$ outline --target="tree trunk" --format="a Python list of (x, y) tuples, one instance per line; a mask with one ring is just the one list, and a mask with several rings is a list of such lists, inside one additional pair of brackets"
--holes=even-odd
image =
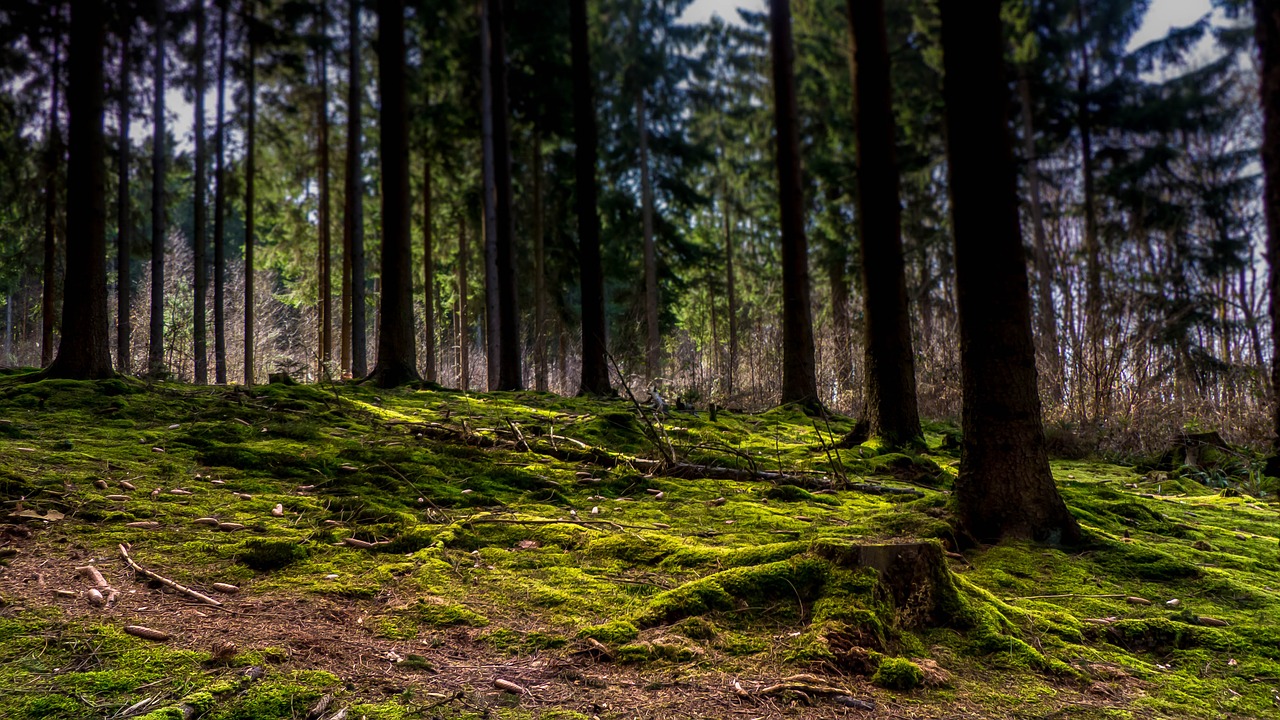
[(853, 53), (857, 116), (856, 127), (858, 154), (858, 202), (865, 311), (865, 364), (867, 417), (872, 435), (880, 437), (890, 447), (923, 440), (918, 412), (914, 362), (901, 234), (899, 183), (891, 93), (889, 52), (883, 0), (847, 0)]
[(353, 377), (364, 377), (367, 370), (367, 353), (363, 224), (362, 133), (361, 115), (363, 102), (361, 72), (360, 0), (348, 0), (348, 29), (349, 33), (347, 157), (345, 184), (344, 241), (344, 284), (348, 286), (349, 300), (344, 300), (344, 309), (349, 310), (349, 319), (344, 316), (344, 327), (349, 327), (349, 342), (344, 340), (344, 353), (350, 353), (349, 368)]
[(256, 160), (255, 155), (256, 111), (256, 72), (257, 46), (256, 29), (254, 25), (255, 0), (247, 0), (245, 8), (246, 16), (245, 25), (248, 38), (247, 75), (246, 87), (248, 110), (245, 133), (246, 137), (245, 223), (244, 258), (244, 383), (248, 386), (254, 385), (254, 296), (255, 192)]
[(424, 280), (424, 317), (426, 346), (426, 356), (425, 360), (426, 378), (428, 382), (437, 382), (436, 354), (435, 281), (434, 254), (432, 231), (433, 217), (431, 168), (429, 152), (424, 151), (423, 180), (424, 186), (423, 197), (424, 203), (423, 222)]
[(1050, 376), (1051, 390), (1059, 399), (1062, 391), (1062, 374), (1059, 341), (1053, 298), (1052, 276), (1053, 271), (1044, 224), (1033, 115), (1031, 85), (1026, 65), (1019, 65), (1018, 86), (1022, 108), (1023, 143), (1026, 156), (1028, 189), (1030, 194), (1029, 209), (1033, 233), (1033, 253), (1038, 283), (1038, 302), (1037, 315), (1041, 353), (1046, 358)]
[(534, 353), (535, 359), (535, 389), (539, 392), (548, 392), (547, 336), (546, 326), (544, 218), (542, 178), (543, 164), (540, 131), (535, 129), (532, 151), (533, 155), (533, 230), (535, 249), (535, 285), (534, 289), (535, 303)]
[(1273, 329), (1280, 327), (1280, 4), (1272, 0), (1254, 0), (1255, 32), (1259, 58), (1260, 96), (1264, 117), (1262, 137), (1262, 165), (1264, 181), (1264, 203), (1267, 237), (1269, 312), (1272, 327), (1271, 380), (1273, 412), (1274, 449), (1280, 455), (1280, 399), (1275, 398), (1280, 392), (1280, 333)]
[(71, 9), (69, 80), (69, 153), (68, 176), (76, 181), (69, 183), (67, 193), (68, 251), (61, 338), (57, 357), (44, 373), (45, 378), (99, 379), (113, 376), (107, 310), (105, 221), (105, 142), (103, 126), (104, 96), (104, 55), (106, 19), (102, 0), (76, 0)]
[(151, 271), (148, 373), (150, 377), (160, 377), (164, 372), (164, 336), (165, 240), (167, 217), (165, 202), (166, 163), (165, 100), (164, 65), (165, 51), (166, 0), (156, 0), (153, 76), (154, 86), (153, 110), (152, 215)]
[(590, 59), (586, 0), (570, 0), (575, 146), (576, 196), (579, 242), (579, 265), (582, 311), (582, 366), (580, 394), (595, 395), (612, 395), (607, 364), (604, 287), (600, 243), (600, 222), (597, 210), (596, 172), (598, 141)]
[(215, 180), (213, 257), (214, 315), (214, 358), (215, 382), (221, 386), (227, 383), (226, 365), (225, 312), (225, 208), (226, 200), (225, 151), (225, 87), (227, 60), (228, 2), (219, 2), (219, 44), (216, 110), (215, 151)]
[(770, 0), (770, 37), (772, 64), (781, 228), (783, 300), (782, 323), (783, 357), (781, 399), (782, 404), (799, 403), (809, 408), (819, 408), (815, 370), (815, 355), (810, 302), (810, 280), (798, 133), (798, 116), (793, 65), (790, 0)]
[[(1078, 106), (1078, 119), (1081, 147), (1081, 163), (1084, 222), (1084, 251), (1086, 263), (1086, 285), (1085, 314), (1087, 350), (1085, 354), (1087, 373), (1092, 386), (1090, 410), (1087, 419), (1091, 422), (1099, 422), (1108, 409), (1109, 389), (1104, 381), (1105, 361), (1103, 342), (1103, 328), (1100, 248), (1096, 213), (1091, 124), (1089, 109), (1090, 66), (1087, 45), (1082, 45), (1080, 75), (1077, 82)], [(1084, 1), (1077, 0), (1076, 26), (1078, 35), (1084, 37)]]
[(944, 92), (949, 183), (955, 243), (956, 285), (961, 343), (963, 448), (955, 493), (961, 527), (973, 541), (990, 542), (1005, 538), (1026, 538), (1054, 543), (1071, 543), (1080, 540), (1080, 530), (1054, 486), (1045, 447), (1031, 327), (1030, 303), (1016, 197), (1016, 177), (1005, 107), (1007, 103), (999, 0), (941, 0), (941, 33), (944, 58)]
[(458, 385), (461, 392), (467, 392), (469, 388), (469, 347), (468, 312), (467, 304), (469, 293), (469, 284), (467, 272), (467, 253), (466, 226), (465, 215), (460, 213), (458, 221), (458, 344), (458, 362), (459, 366)]
[(504, 0), (488, 0), (490, 8), (489, 23), (492, 57), (490, 68), (492, 76), (492, 114), (495, 184), (496, 254), (499, 320), (498, 337), (499, 365), (498, 390), (520, 390), (524, 388), (518, 304), (518, 281), (516, 277), (510, 135)]
[(404, 26), (405, 0), (378, 0), (379, 30), (380, 152), (382, 171), (382, 215), (383, 227), (377, 364), (369, 377), (378, 387), (388, 388), (419, 380), (416, 364), (416, 346), (413, 325), (409, 205), (408, 147)]
[(735, 379), (738, 355), (738, 314), (734, 265), (734, 253), (730, 204), (726, 192), (722, 201), (723, 209), (727, 297), (729, 348), (725, 387), (724, 392), (726, 399), (734, 394)]
[[(42, 298), (41, 321), (42, 325), (41, 348), (41, 367), (48, 367), (54, 357), (54, 331), (56, 311), (57, 284), (56, 279), (57, 253), (57, 231), (58, 177), (62, 154), (58, 115), (60, 89), (61, 61), (59, 44), (55, 41), (51, 80), (51, 97), (47, 144), (43, 255)], [(55, 16), (61, 9), (55, 9)]]
[(117, 194), (117, 366), (122, 374), (129, 374), (131, 370), (131, 259), (130, 176), (130, 159), (131, 143), (129, 136), (131, 101), (130, 93), (132, 17), (124, 17), (120, 41), (121, 48), (118, 151), (119, 155)]
[(320, 2), (319, 93), (318, 121), (319, 227), (319, 301), (320, 319), (319, 344), (320, 378), (324, 375), (332, 356), (331, 243), (331, 215), (328, 95), (327, 2)]
[(204, 125), (205, 65), (205, 0), (195, 0), (195, 67), (194, 150), (194, 216), (193, 220), (194, 264), (193, 350), (194, 358), (194, 382), (198, 385), (208, 384), (206, 321), (207, 266), (206, 211), (206, 170)]
[(490, 24), (491, 9), (489, 0), (479, 0), (479, 9), (481, 52), (481, 113), (482, 135), (483, 203), (482, 223), (485, 293), (485, 338), (488, 390), (495, 390), (499, 384), (500, 364), (500, 330), (501, 323), (499, 289), (497, 239), (498, 222), (496, 217), (497, 206), (496, 164), (494, 133), (493, 51)]
[(658, 307), (657, 264), (654, 236), (654, 220), (653, 193), (650, 175), (646, 111), (643, 90), (637, 94), (636, 103), (637, 123), (639, 139), (639, 155), (641, 178), (643, 246), (644, 264), (646, 336), (646, 379), (651, 383), (662, 374), (661, 367)]

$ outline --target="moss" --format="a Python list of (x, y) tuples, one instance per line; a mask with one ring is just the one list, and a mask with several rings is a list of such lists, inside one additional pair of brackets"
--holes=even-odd
[(871, 679), (874, 684), (889, 689), (903, 691), (911, 690), (921, 685), (924, 680), (924, 673), (918, 665), (904, 658), (897, 658), (892, 657), (883, 659)]
[(406, 611), (406, 615), (424, 625), (440, 627), (445, 626), (461, 626), (482, 627), (489, 624), (488, 618), (462, 605), (420, 600)]
[(619, 645), (631, 642), (640, 634), (636, 626), (629, 622), (616, 620), (601, 625), (585, 628), (579, 632), (579, 636), (596, 640), (607, 645)]
[(243, 542), (235, 555), (235, 559), (250, 568), (259, 571), (276, 571), (307, 558), (308, 550), (306, 545), (290, 540), (281, 540), (266, 538), (253, 538)]
[(809, 502), (826, 505), (839, 506), (839, 500), (827, 495), (816, 495), (802, 488), (791, 485), (781, 485), (770, 488), (764, 495), (767, 499), (785, 502)]

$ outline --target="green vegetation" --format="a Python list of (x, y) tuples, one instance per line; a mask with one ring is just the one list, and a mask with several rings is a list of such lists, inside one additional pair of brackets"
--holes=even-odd
[[(123, 381), (0, 384), (0, 489), (9, 515), (0, 526), (0, 686), (0, 718), (104, 718), (139, 703), (137, 717), (180, 717), (184, 706), (215, 720), (301, 718), (322, 698), (370, 718), (413, 717), (435, 702), (435, 717), (626, 717), (668, 670), (686, 679), (668, 712), (697, 715), (724, 698), (723, 673), (733, 674), (747, 693), (804, 673), (880, 702), (910, 691), (910, 717), (945, 717), (958, 703), (987, 718), (1018, 712), (1066, 717), (1273, 717), (1280, 688), (1280, 560), (1273, 498), (1249, 496), (1244, 477), (1225, 494), (1178, 470), (1141, 470), (1093, 460), (1054, 462), (1059, 487), (1089, 536), (1086, 546), (1068, 549), (1013, 543), (968, 552), (932, 572), (929, 595), (902, 604), (875, 570), (852, 564), (856, 546), (909, 537), (950, 543), (946, 490), (958, 460), (934, 433), (919, 456), (824, 451), (812, 422), (785, 412), (669, 415), (664, 421), (682, 460), (742, 468), (752, 461), (804, 475), (805, 485), (647, 477), (624, 462), (603, 465), (548, 452), (552, 433), (627, 456), (656, 456), (621, 420), (630, 405), (528, 393), (476, 395), (424, 390), (377, 391), (356, 385), (203, 389)], [(158, 584), (133, 579), (117, 555), (120, 542), (143, 567), (223, 601), (222, 610), (187, 602)], [(940, 482), (917, 497), (845, 490), (835, 478), (900, 487), (900, 468), (931, 468)], [(94, 564), (121, 593), (113, 608), (91, 607), (75, 567)], [(543, 704), (492, 687), (498, 677), (561, 699)], [(130, 623), (165, 630), (172, 638), (160, 643), (124, 633)], [(601, 687), (618, 695), (608, 711), (590, 708)], [(729, 437), (735, 452), (713, 453), (712, 437)], [(509, 421), (520, 430), (536, 452), (518, 450)], [(831, 419), (835, 435), (852, 427), (848, 418)], [(218, 594), (214, 582), (239, 586), (239, 594)], [(815, 695), (816, 715), (836, 706)], [(234, 653), (219, 655), (218, 641), (235, 643)]]

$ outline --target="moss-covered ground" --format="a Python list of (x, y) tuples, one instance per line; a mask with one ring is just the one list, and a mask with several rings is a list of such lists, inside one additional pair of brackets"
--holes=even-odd
[[(948, 554), (935, 616), (895, 600), (875, 571), (836, 561), (844, 547), (917, 538), (951, 547), (946, 490), (955, 471), (954, 433), (937, 426), (918, 455), (882, 454), (874, 444), (837, 451), (832, 445), (852, 427), (849, 419), (813, 420), (787, 407), (760, 414), (672, 413), (651, 426), (628, 400), (597, 401), (531, 393), (465, 394), (427, 390), (382, 391), (356, 385), (201, 388), (126, 380), (28, 383), (9, 375), (0, 383), (0, 718), (200, 717), (222, 720), (327, 717), (344, 708), (349, 718), (895, 717), (900, 718), (1280, 718), (1280, 510), (1259, 480), (1221, 493), (1192, 468), (1148, 472), (1104, 462), (1054, 462), (1058, 485), (1089, 536), (1086, 546), (1064, 549), (1015, 543)], [(803, 484), (647, 477), (626, 457), (658, 459), (667, 452), (686, 462), (788, 474)], [(130, 572), (119, 554), (123, 542), (140, 566), (222, 602), (205, 604)], [(95, 565), (120, 595), (106, 608), (91, 604), (90, 581), (75, 568)], [(127, 635), (128, 624), (168, 632), (165, 642)], [(914, 494), (867, 493), (867, 484), (914, 490)], [(219, 593), (214, 583), (238, 585), (238, 594)]]

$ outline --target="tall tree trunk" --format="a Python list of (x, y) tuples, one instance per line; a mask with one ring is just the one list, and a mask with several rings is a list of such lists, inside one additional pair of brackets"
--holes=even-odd
[(654, 235), (654, 218), (653, 195), (650, 171), (646, 109), (643, 91), (639, 91), (636, 98), (636, 108), (639, 143), (639, 156), (641, 176), (642, 217), (645, 295), (646, 341), (646, 379), (651, 382), (661, 375), (660, 338), (658, 308), (657, 262)]
[(488, 390), (497, 389), (500, 375), (500, 335), (501, 323), (498, 270), (497, 233), (499, 224), (497, 220), (496, 151), (494, 132), (493, 48), (491, 28), (491, 8), (488, 0), (479, 0), (479, 9), (481, 52), (481, 106), (483, 193), (483, 215), (481, 224), (483, 243), (485, 301), (484, 332), (486, 353)]
[(1056, 318), (1054, 306), (1052, 281), (1053, 271), (1044, 224), (1033, 114), (1031, 84), (1026, 65), (1018, 65), (1018, 86), (1021, 103), (1021, 114), (1028, 188), (1030, 194), (1029, 209), (1033, 233), (1033, 253), (1038, 284), (1038, 302), (1037, 315), (1041, 353), (1047, 360), (1052, 392), (1060, 396), (1062, 387), (1061, 360)]
[(45, 377), (84, 379), (106, 378), (114, 375), (111, 362), (107, 307), (105, 219), (105, 140), (103, 126), (104, 98), (104, 55), (106, 19), (102, 0), (76, 0), (71, 9), (69, 77), (69, 154), (68, 177), (76, 179), (67, 186), (68, 250), (61, 339), (57, 357), (45, 372)]
[(349, 327), (349, 342), (344, 340), (344, 353), (350, 352), (349, 366), (352, 377), (364, 377), (367, 370), (367, 356), (363, 221), (362, 132), (361, 116), (363, 99), (361, 77), (360, 0), (348, 0), (349, 57), (348, 61), (347, 134), (347, 159), (345, 180), (344, 245), (344, 284), (348, 285), (349, 300), (344, 300), (344, 308), (350, 312), (350, 319), (344, 318), (344, 327)]
[[(54, 357), (54, 331), (56, 316), (57, 283), (56, 278), (57, 256), (57, 231), (58, 177), (62, 154), (61, 141), (58, 120), (61, 70), (61, 54), (59, 44), (55, 40), (51, 79), (51, 99), (49, 117), (45, 174), (45, 197), (42, 282), (41, 337), (41, 367), (48, 367)], [(60, 15), (60, 6), (55, 6), (55, 17)]]
[(940, 0), (947, 154), (954, 238), (963, 397), (961, 466), (955, 489), (960, 525), (972, 541), (991, 542), (1006, 538), (1026, 538), (1054, 543), (1072, 543), (1080, 540), (1080, 529), (1060, 497), (1052, 478), (1045, 447), (1031, 327), (1030, 302), (1016, 196), (1016, 175), (1007, 120), (1000, 0)]
[[(846, 269), (846, 256), (844, 247), (832, 248), (826, 266), (831, 293), (831, 310), (836, 348), (837, 389), (846, 396), (853, 396), (853, 343), (851, 321), (851, 293), (850, 282)], [(837, 212), (833, 203), (828, 203), (832, 213)]]
[(1093, 165), (1092, 132), (1089, 108), (1090, 64), (1087, 44), (1083, 43), (1085, 9), (1083, 0), (1077, 0), (1076, 26), (1078, 35), (1082, 38), (1080, 74), (1077, 81), (1078, 107), (1078, 119), (1081, 147), (1081, 163), (1084, 221), (1084, 251), (1086, 263), (1086, 297), (1085, 301), (1086, 345), (1086, 366), (1091, 386), (1091, 401), (1087, 419), (1091, 422), (1099, 422), (1107, 410), (1110, 390), (1104, 380), (1105, 366), (1103, 331), (1100, 247), (1098, 233)]
[(524, 387), (518, 305), (518, 280), (516, 276), (511, 157), (504, 0), (488, 0), (490, 10), (488, 26), (491, 38), (492, 114), (495, 182), (495, 231), (499, 321), (498, 336), (499, 366), (497, 390), (520, 390)]
[(772, 64), (781, 228), (783, 300), (782, 321), (783, 357), (781, 403), (799, 403), (811, 408), (819, 407), (816, 382), (814, 342), (810, 301), (810, 280), (798, 133), (798, 116), (793, 65), (790, 0), (770, 0), (770, 39)]
[(871, 433), (891, 446), (923, 440), (919, 417), (901, 231), (899, 184), (891, 92), (889, 52), (883, 0), (847, 0), (852, 46), (857, 115), (856, 130), (858, 153), (858, 202), (865, 311), (865, 364), (867, 417)]
[(424, 202), (423, 219), (424, 285), (424, 317), (426, 345), (426, 356), (425, 360), (426, 378), (428, 382), (437, 382), (436, 351), (435, 282), (434, 252), (432, 231), (433, 227), (432, 183), (430, 157), (429, 152), (424, 150), (423, 179), (424, 184), (423, 197)]
[(533, 161), (533, 233), (534, 237), (535, 283), (534, 289), (535, 303), (534, 351), (535, 361), (535, 389), (539, 392), (548, 392), (547, 336), (546, 327), (544, 216), (542, 179), (543, 163), (540, 131), (535, 129), (532, 147)]
[(726, 398), (733, 395), (735, 387), (735, 380), (738, 356), (738, 314), (734, 265), (734, 242), (732, 233), (731, 208), (726, 191), (722, 201), (723, 208), (727, 301), (729, 348), (725, 387)]
[(590, 59), (586, 0), (570, 0), (571, 40), (574, 115), (576, 185), (575, 189), (579, 242), (579, 270), (581, 287), (582, 343), (582, 367), (580, 393), (590, 395), (612, 395), (607, 363), (604, 286), (600, 242), (600, 222), (597, 210), (596, 173), (598, 142)]
[(457, 262), (458, 284), (458, 387), (464, 393), (469, 390), (469, 345), (468, 310), (469, 284), (467, 270), (467, 258), (468, 250), (466, 236), (466, 225), (465, 214), (460, 213), (458, 220), (458, 258)]
[(378, 0), (379, 36), (380, 152), (382, 171), (382, 215), (383, 227), (377, 364), (369, 377), (378, 387), (388, 388), (419, 380), (416, 364), (416, 347), (413, 323), (409, 207), (408, 145), (405, 60), (404, 0)]
[(151, 273), (148, 372), (150, 377), (160, 377), (164, 372), (164, 333), (165, 241), (167, 218), (165, 199), (166, 169), (165, 94), (164, 70), (165, 50), (166, 0), (156, 0), (153, 73), (154, 89), (153, 107), (152, 208)]
[(206, 323), (207, 262), (206, 253), (206, 169), (204, 125), (205, 65), (205, 0), (195, 0), (195, 76), (194, 141), (195, 148), (193, 241), (194, 245), (194, 289), (193, 325), (194, 383), (202, 386), (208, 382)]
[[(1264, 117), (1262, 139), (1262, 165), (1264, 180), (1264, 203), (1267, 237), (1269, 312), (1272, 327), (1271, 380), (1273, 411), (1274, 450), (1280, 455), (1280, 381), (1280, 333), (1274, 329), (1280, 327), (1280, 3), (1273, 0), (1254, 0), (1255, 32), (1259, 58), (1260, 96)], [(1274, 457), (1268, 464), (1267, 472), (1274, 475), (1276, 460)]]
[(244, 382), (248, 387), (254, 384), (255, 295), (254, 290), (255, 200), (256, 154), (255, 140), (256, 130), (256, 78), (257, 44), (255, 21), (255, 0), (247, 0), (245, 8), (246, 16), (245, 24), (248, 37), (247, 74), (246, 88), (248, 109), (245, 133), (246, 137), (245, 224), (244, 255)]
[(225, 156), (225, 86), (227, 63), (228, 2), (221, 0), (219, 4), (219, 44), (216, 110), (215, 151), (215, 178), (213, 260), (214, 312), (214, 359), (215, 383), (225, 385), (227, 381), (225, 323), (225, 211), (226, 195)]
[(131, 271), (131, 252), (132, 222), (130, 216), (130, 161), (131, 143), (129, 137), (131, 101), (130, 95), (132, 18), (127, 16), (123, 21), (120, 43), (121, 48), (119, 113), (117, 207), (117, 364), (121, 374), (129, 374), (131, 370), (131, 300), (132, 294)]
[(318, 123), (319, 225), (318, 233), (320, 274), (319, 305), (320, 312), (319, 351), (318, 355), (321, 366), (321, 377), (331, 360), (332, 352), (331, 248), (331, 215), (328, 95), (327, 2), (320, 3), (319, 91)]

